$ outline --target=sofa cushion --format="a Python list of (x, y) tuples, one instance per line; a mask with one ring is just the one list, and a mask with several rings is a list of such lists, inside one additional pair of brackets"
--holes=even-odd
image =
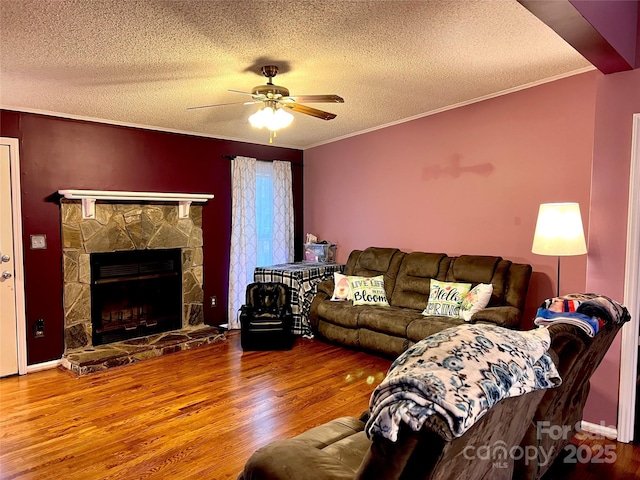
[(420, 312), (415, 310), (397, 307), (371, 307), (363, 310), (358, 317), (358, 326), (362, 328), (367, 328), (371, 330), (392, 335), (405, 337), (408, 325), (413, 321), (417, 319), (422, 318)]
[(479, 283), (491, 283), (493, 287), (492, 295), (488, 305), (493, 306), (503, 305), (504, 296), (506, 291), (507, 275), (512, 262), (495, 256), (467, 255), (462, 255), (451, 260), (451, 264), (446, 276), (447, 281), (453, 281), (470, 282), (474, 286)]
[[(493, 277), (491, 281), (494, 287), (489, 305), (491, 307), (504, 305), (505, 295), (509, 289), (508, 280), (508, 276), (512, 266), (513, 266), (512, 262), (508, 260), (500, 260), (496, 266)], [(528, 278), (525, 289), (525, 293), (521, 307), (524, 308), (524, 297), (526, 297), (526, 287), (528, 287)], [(516, 295), (521, 295), (523, 291), (518, 289)]]
[[(522, 311), (524, 308), (526, 298), (526, 294), (532, 272), (532, 268), (531, 265), (525, 264), (520, 264), (512, 263), (504, 275), (505, 279), (505, 289), (503, 297), (504, 304), (512, 306)], [(489, 306), (493, 306), (491, 302), (490, 302)], [(495, 295), (495, 288), (494, 290), (494, 297)]]
[(407, 338), (413, 342), (417, 342), (431, 335), (439, 332), (445, 329), (458, 325), (465, 324), (464, 320), (457, 318), (431, 316), (433, 317), (423, 317), (410, 323), (407, 328)]
[(493, 323), (497, 325), (509, 328), (516, 328), (520, 322), (521, 312), (517, 308), (508, 306), (500, 306), (496, 307), (492, 307), (484, 308), (472, 315), (470, 322), (486, 322)]
[[(384, 273), (389, 269), (393, 256), (400, 250), (391, 248), (387, 248), (369, 247), (361, 253), (357, 263), (357, 267), (360, 272), (365, 271), (369, 272)], [(358, 275), (364, 275), (361, 273), (355, 273)]]
[(394, 306), (403, 307), (419, 310), (423, 310), (426, 306), (430, 290), (430, 280), (433, 278), (443, 280), (447, 270), (449, 257), (445, 254), (437, 253), (431, 253), (413, 252), (406, 255), (402, 260), (391, 299), (390, 304)]
[(452, 260), (447, 277), (447, 281), (454, 281), (469, 282), (474, 284), (481, 283), (491, 283), (495, 269), (502, 257), (473, 255), (462, 255)]
[(358, 306), (353, 306), (351, 301), (341, 302), (335, 302), (325, 301), (319, 303), (317, 309), (318, 316), (330, 323), (350, 328), (358, 328), (358, 319), (359, 313), (363, 311), (363, 309), (372, 307)]
[(378, 332), (373, 331), (362, 327), (359, 331), (359, 343), (360, 347), (373, 351), (374, 351), (393, 358), (398, 356), (408, 348), (409, 342), (405, 337), (399, 337)]
[(373, 277), (379, 275), (384, 275), (385, 289), (387, 299), (390, 298), (394, 288), (400, 264), (406, 254), (395, 248), (388, 248), (370, 247), (362, 251), (355, 251), (350, 254), (344, 273), (349, 275)]
[(360, 348), (359, 335), (360, 330), (356, 328), (351, 328), (333, 324), (319, 318), (317, 329), (318, 334), (331, 342), (333, 342), (350, 347), (356, 348)]

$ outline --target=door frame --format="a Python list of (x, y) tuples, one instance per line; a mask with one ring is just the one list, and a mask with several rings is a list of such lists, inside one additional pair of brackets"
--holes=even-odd
[(633, 122), (628, 212), (624, 298), (624, 303), (631, 315), (631, 320), (622, 327), (622, 336), (620, 370), (620, 381), (618, 405), (617, 440), (626, 443), (633, 441), (634, 429), (636, 400), (636, 388), (638, 359), (640, 300), (640, 153), (640, 114), (634, 114)]
[(15, 292), (16, 322), (17, 338), (18, 372), (22, 376), (27, 373), (26, 315), (24, 271), (24, 256), (23, 247), (20, 175), (19, 140), (15, 138), (0, 137), (0, 144), (8, 146), (10, 153), (10, 172), (13, 231), (14, 284)]

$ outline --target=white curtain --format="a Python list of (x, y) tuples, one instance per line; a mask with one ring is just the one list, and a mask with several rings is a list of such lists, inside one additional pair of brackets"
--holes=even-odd
[(273, 171), (273, 235), (272, 264), (287, 263), (293, 262), (294, 256), (294, 218), (292, 188), (292, 182), (291, 163), (282, 161), (272, 161)]
[(228, 312), (229, 328), (235, 329), (239, 328), (238, 311), (245, 301), (246, 286), (253, 281), (254, 267), (275, 264), (292, 262), (294, 249), (293, 232), (293, 209), (291, 163), (282, 161), (262, 162), (252, 158), (236, 157), (232, 162), (231, 170), (232, 190), (232, 220), (230, 254), (229, 289)]

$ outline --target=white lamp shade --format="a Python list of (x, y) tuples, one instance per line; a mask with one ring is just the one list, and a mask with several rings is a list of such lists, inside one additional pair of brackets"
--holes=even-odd
[(550, 203), (540, 205), (533, 242), (532, 252), (541, 255), (568, 256), (585, 254), (587, 251), (579, 205), (578, 203)]

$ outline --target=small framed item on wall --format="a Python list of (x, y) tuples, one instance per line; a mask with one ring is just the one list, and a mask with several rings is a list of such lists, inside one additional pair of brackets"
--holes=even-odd
[(32, 250), (37, 249), (46, 249), (47, 247), (46, 236), (45, 234), (32, 234), (34, 235), (30, 235), (30, 247)]

